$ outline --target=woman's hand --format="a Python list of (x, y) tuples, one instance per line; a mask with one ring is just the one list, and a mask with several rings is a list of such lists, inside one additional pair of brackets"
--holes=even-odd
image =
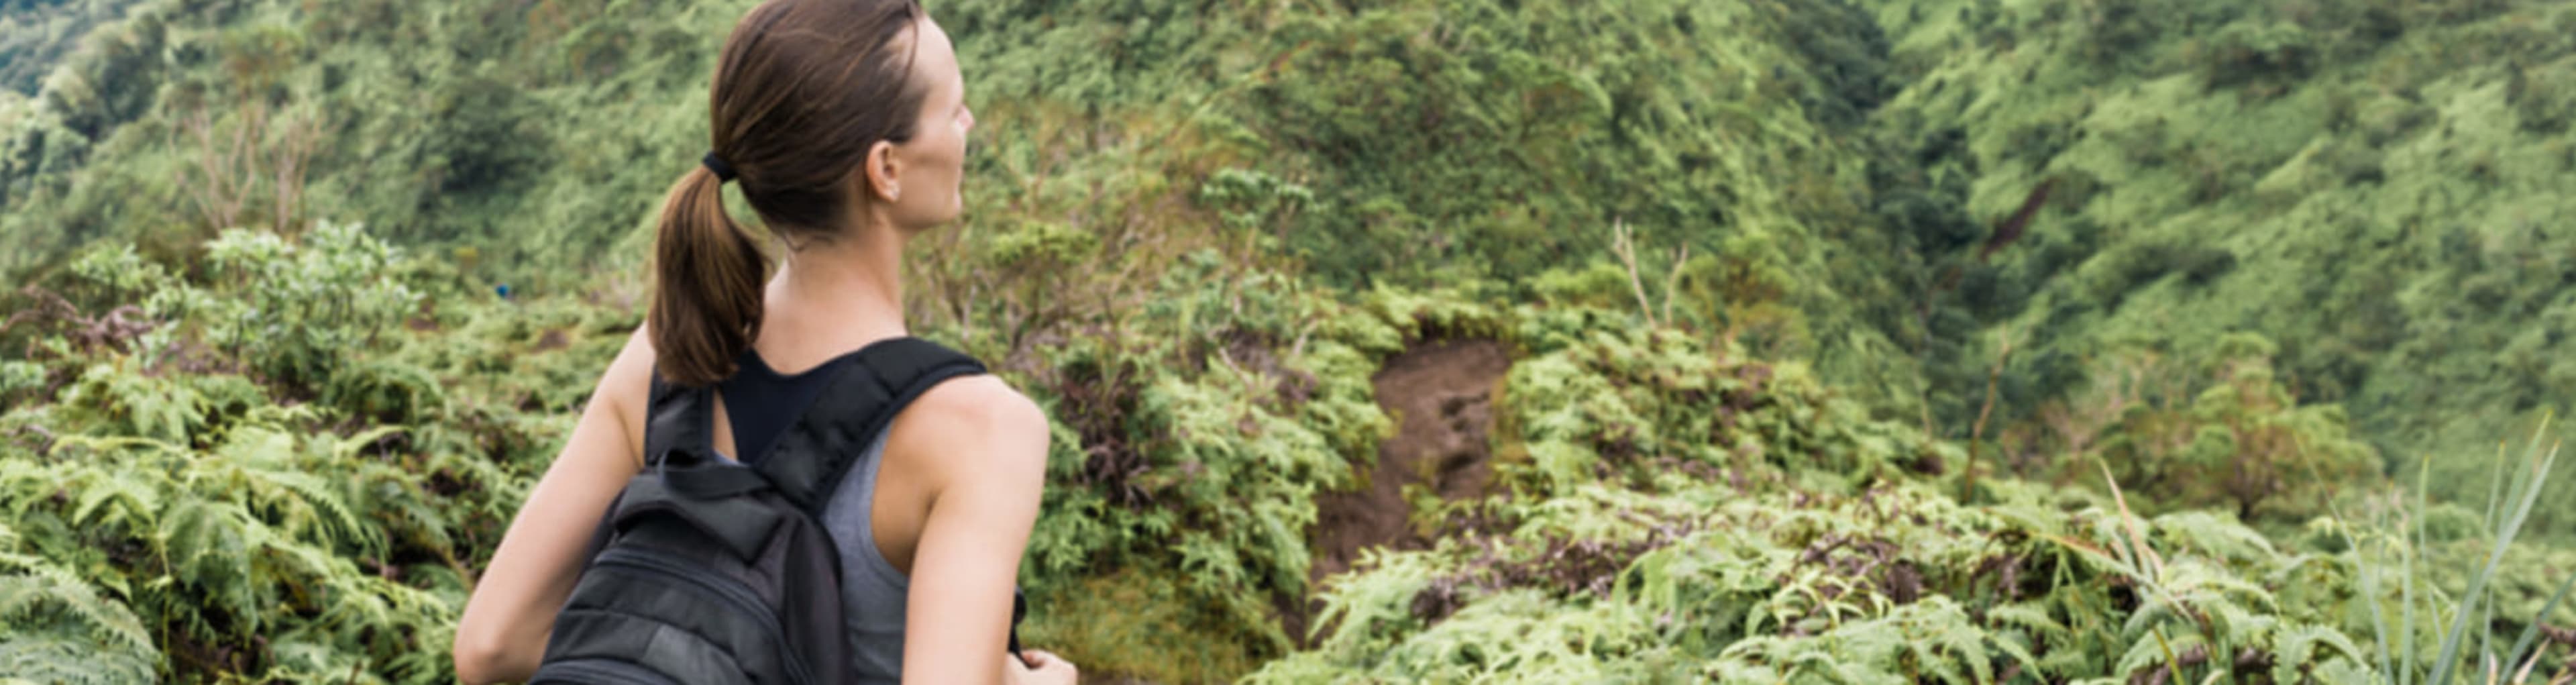
[(1006, 656), (1004, 669), (1010, 683), (1017, 685), (1072, 685), (1078, 681), (1078, 670), (1073, 664), (1056, 655), (1042, 650), (1030, 649), (1022, 651), (1017, 657)]

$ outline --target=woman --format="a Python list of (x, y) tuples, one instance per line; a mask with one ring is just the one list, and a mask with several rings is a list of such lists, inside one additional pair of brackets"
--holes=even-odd
[[(914, 0), (769, 0), (747, 14), (729, 37), (714, 79), (710, 104), (713, 151), (673, 187), (662, 209), (656, 243), (657, 290), (648, 319), (607, 369), (566, 447), (528, 497), (465, 608), (453, 648), (458, 675), (468, 683), (521, 680), (533, 672), (606, 506), (641, 466), (650, 379), (656, 374), (675, 385), (719, 387), (715, 447), (727, 455), (755, 454), (782, 430), (832, 362), (874, 341), (907, 335), (899, 287), (902, 250), (911, 238), (957, 217), (965, 138), (973, 124), (950, 39)], [(848, 478), (832, 500), (853, 513), (825, 520), (842, 544), (843, 582), (880, 595), (874, 606), (851, 606), (855, 668), (867, 681), (917, 683), (1072, 683), (1076, 668), (1043, 650), (1005, 654), (1014, 576), (1038, 510), (1048, 435), (1047, 419), (1031, 401), (992, 376), (977, 375), (940, 383), (895, 418), (875, 457), (853, 471), (874, 469), (873, 488)], [(785, 250), (774, 277), (759, 247), (722, 209), (721, 187), (738, 179), (744, 196)], [(749, 408), (736, 418), (725, 405)]]

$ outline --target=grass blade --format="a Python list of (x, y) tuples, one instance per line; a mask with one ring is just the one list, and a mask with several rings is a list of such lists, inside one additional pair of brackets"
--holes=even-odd
[[(2430, 685), (2444, 685), (2453, 668), (2467, 624), (2481, 593), (2501, 563), (2503, 557), (2520, 528), (2527, 520), (2533, 505), (2536, 501), (2558, 453), (2558, 446), (2553, 444), (2545, 456), (2536, 462), (2528, 485), (2524, 487), (2514, 514), (2500, 531), (2481, 571), (2473, 577), (2465, 597), (2471, 606), (2462, 607), (2443, 641)], [(2535, 452), (2539, 443), (2540, 433), (2533, 438)], [(2543, 431), (2548, 421), (2544, 419)]]
[[(2483, 532), (2489, 535), (2495, 534), (2501, 524), (2499, 517), (2504, 493), (2503, 486), (2509, 466), (2507, 443), (2500, 440), (2497, 445), (2486, 513), (2482, 520), (2484, 525)], [(2491, 588), (2481, 611), (2481, 651), (2491, 663), (2494, 656), (2493, 608), (2497, 605)], [(2489, 665), (2487, 682), (2496, 682), (2497, 670)]]
[(2525, 650), (2530, 648), (2538, 636), (2539, 628), (2568, 594), (2571, 588), (2576, 588), (2576, 574), (2570, 574), (2549, 599), (2530, 620), (2525, 629), (2512, 647), (2503, 663), (2509, 668), (2522, 660)]
[(2148, 545), (2134, 515), (2125, 502), (2125, 497), (2105, 461), (2096, 460), (2104, 474), (2121, 514), (2124, 527), (2131, 539), (2141, 570), (2149, 572), (2160, 582), (2166, 578), (2163, 562)]
[(2499, 519), (2504, 492), (2503, 487), (2510, 464), (2505, 442), (2499, 441), (2497, 445), (2494, 470), (2492, 475), (2490, 493), (2488, 500), (2487, 512), (2484, 518), (2487, 533), (2493, 534), (2502, 523)]
[[(2392, 668), (2389, 630), (2386, 613), (2381, 602), (2377, 580), (2377, 563), (2365, 561), (2366, 567), (2361, 570), (2364, 587), (2364, 595), (2369, 603), (2378, 650), (2379, 671), (2393, 685), (2399, 682), (2397, 672)], [(2359, 555), (2359, 548), (2356, 546), (2357, 558), (2366, 558)], [(2383, 541), (2374, 544), (2385, 545)]]
[(2481, 637), (2479, 652), (2485, 665), (2482, 671), (2488, 675), (2486, 681), (2491, 684), (2495, 682), (2494, 674), (2498, 672), (2494, 665), (2495, 653), (2495, 642), (2493, 626), (2493, 618), (2494, 608), (2497, 603), (2495, 596), (2495, 588), (2490, 587), (2485, 598), (2478, 608)]
[(2416, 627), (2414, 620), (2414, 595), (2415, 575), (2413, 571), (2414, 560), (2424, 552), (2423, 517), (2426, 482), (2429, 476), (2429, 458), (2419, 457), (2419, 477), (2416, 490), (2417, 497), (2416, 507), (2403, 517), (2402, 524), (2413, 531), (2412, 545), (2402, 558), (2402, 610), (2400, 642), (2402, 669), (2399, 673), (2401, 684), (2413, 684), (2417, 672), (2416, 653), (2414, 646)]
[(2161, 628), (2154, 628), (2150, 633), (2157, 643), (2166, 660), (2165, 667), (2168, 675), (2175, 679), (2181, 678), (2180, 665), (2178, 657), (2163, 634)]

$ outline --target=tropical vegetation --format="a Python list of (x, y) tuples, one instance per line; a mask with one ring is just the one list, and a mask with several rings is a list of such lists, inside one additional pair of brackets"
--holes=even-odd
[[(932, 3), (958, 45), (978, 119), (963, 222), (927, 239), (905, 282), (915, 331), (974, 353), (1048, 409), (1054, 427), (1047, 500), (1021, 574), (1034, 608), (1023, 636), (1099, 673), (1156, 682), (2565, 682), (2576, 677), (2576, 505), (2557, 448), (2570, 395), (2568, 193), (2576, 174), (2576, 4), (2562, 0), (1740, 0), (1416, 0), (1197, 6), (1129, 0)], [(0, 437), (0, 682), (447, 682), (455, 616), (508, 520), (562, 442), (605, 362), (642, 321), (654, 201), (704, 146), (705, 86), (716, 46), (751, 0), (17, 0), (0, 8)], [(1466, 341), (1500, 350), (1508, 363), (1443, 397), (1386, 379), (1443, 363)], [(1401, 523), (1358, 532), (1354, 501)]]

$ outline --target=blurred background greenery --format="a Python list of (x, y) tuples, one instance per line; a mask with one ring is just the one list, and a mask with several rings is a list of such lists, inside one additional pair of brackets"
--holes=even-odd
[[(2030, 682), (2393, 678), (2538, 651), (2537, 683), (2568, 661), (2575, 612), (2547, 600), (2576, 570), (2576, 497), (2517, 494), (2575, 468), (2538, 472), (2576, 387), (2576, 235), (2576, 3), (2563, 0), (1421, 0), (1261, 3), (961, 0), (928, 5), (956, 41), (978, 118), (963, 221), (927, 241), (906, 280), (915, 329), (978, 354), (1049, 407), (1056, 423), (1052, 487), (1023, 578), (1038, 601), (1030, 633), (1098, 674), (1165, 682), (1725, 680)], [(623, 336), (641, 321), (652, 210), (704, 147), (706, 78), (743, 0), (0, 0), (0, 333), (0, 677), (34, 681), (446, 681), (445, 635), (477, 569)], [(1397, 367), (1456, 365), (1455, 340), (1500, 344), (1509, 370), (1465, 371), (1436, 418), (1393, 410), (1423, 391), (1385, 383)], [(1414, 450), (1412, 422), (1453, 423), (1445, 458)], [(1451, 488), (1443, 458), (1491, 472)]]

